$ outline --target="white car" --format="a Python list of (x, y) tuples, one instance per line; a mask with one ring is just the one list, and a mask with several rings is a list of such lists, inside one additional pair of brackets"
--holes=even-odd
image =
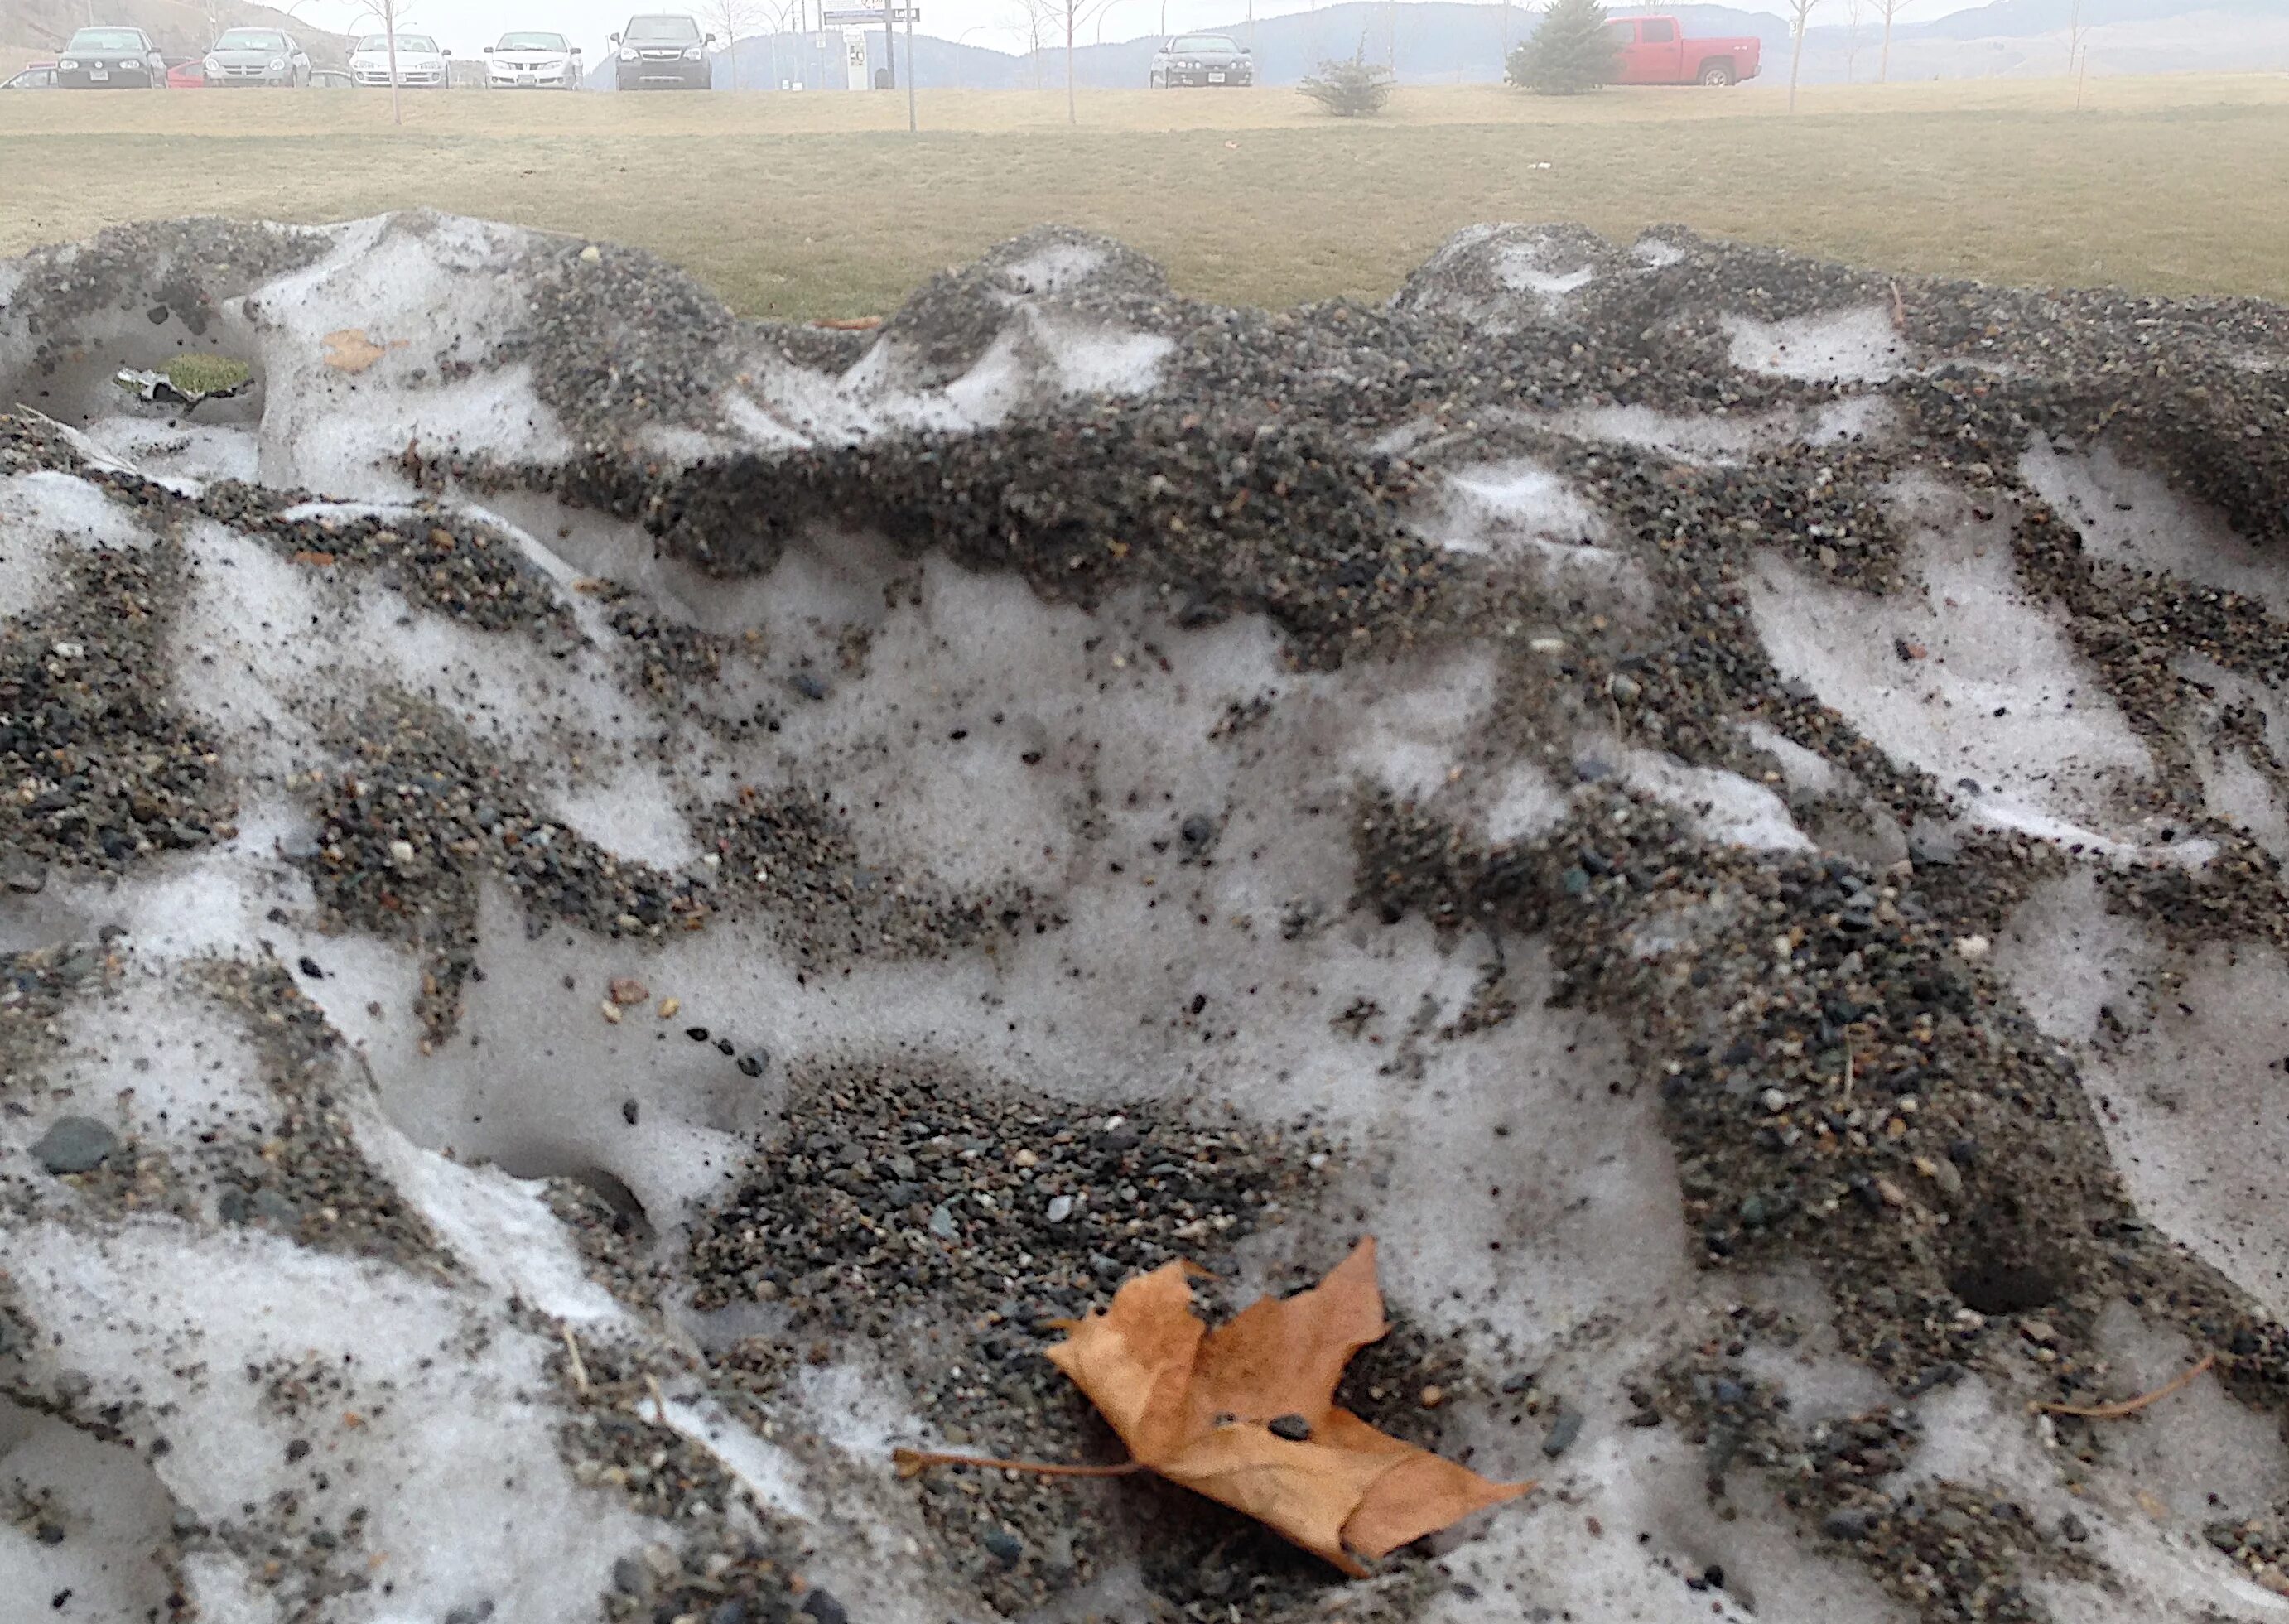
[[(400, 32), (395, 36), (397, 83), (403, 86), (444, 89), (449, 84), (448, 58), (451, 55), (427, 35)], [(360, 37), (349, 60), (350, 71), (356, 85), (387, 87), (390, 84), (389, 37), (383, 34)]]
[(519, 31), (506, 33), (493, 44), (486, 47), (488, 89), (530, 88), (575, 90), (580, 87), (580, 51), (560, 32)]

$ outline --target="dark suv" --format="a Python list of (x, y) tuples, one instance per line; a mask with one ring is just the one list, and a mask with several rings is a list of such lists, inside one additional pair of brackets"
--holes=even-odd
[(655, 14), (634, 16), (622, 32), (610, 36), (618, 48), (617, 88), (621, 91), (650, 90), (708, 90), (712, 88), (712, 67), (706, 49), (714, 42), (714, 34), (703, 34), (697, 22), (687, 15)]

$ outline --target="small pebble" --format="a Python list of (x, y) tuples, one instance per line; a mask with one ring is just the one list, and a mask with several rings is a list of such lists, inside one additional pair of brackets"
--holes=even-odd
[(1561, 1405), (1549, 1427), (1542, 1445), (1543, 1453), (1553, 1460), (1563, 1454), (1577, 1439), (1583, 1429), (1584, 1418), (1581, 1413), (1570, 1405)]
[(55, 1120), (31, 1150), (33, 1157), (47, 1173), (59, 1175), (91, 1173), (121, 1149), (118, 1136), (103, 1123), (84, 1116), (67, 1116)]

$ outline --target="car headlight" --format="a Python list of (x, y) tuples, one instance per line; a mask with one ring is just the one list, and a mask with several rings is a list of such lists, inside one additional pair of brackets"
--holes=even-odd
[(618, 54), (620, 61), (634, 61), (639, 60), (637, 52), (631, 48), (623, 48)]
[(203, 65), (205, 71), (211, 74), (219, 74), (223, 68), (218, 57), (208, 56)]
[(286, 60), (283, 57), (277, 57), (271, 60), (269, 66), (272, 71), (283, 71), (287, 66)]
[(81, 65), (78, 60), (72, 59), (63, 59), (60, 64), (60, 68), (67, 70), (77, 70)]
[(684, 60), (691, 61), (698, 61), (703, 60), (704, 51), (703, 46), (694, 45), (686, 48), (683, 53)]

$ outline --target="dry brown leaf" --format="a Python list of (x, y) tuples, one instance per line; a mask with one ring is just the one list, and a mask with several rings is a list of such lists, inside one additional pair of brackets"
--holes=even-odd
[(823, 319), (815, 322), (814, 326), (825, 330), (863, 332), (877, 330), (884, 324), (881, 316)]
[(1360, 1557), (1376, 1558), (1478, 1510), (1527, 1493), (1532, 1483), (1499, 1484), (1381, 1431), (1334, 1405), (1334, 1392), (1352, 1356), (1388, 1331), (1376, 1276), (1376, 1242), (1368, 1237), (1320, 1286), (1286, 1300), (1263, 1299), (1214, 1332), (1192, 1311), (1191, 1264), (1176, 1262), (1123, 1284), (1109, 1308), (1067, 1325), (1068, 1337), (1048, 1354), (1094, 1402), (1143, 1467), (1251, 1516), (1355, 1577), (1367, 1573)]
[(344, 329), (329, 333), (323, 338), (324, 364), (333, 369), (352, 374), (363, 373), (394, 348), (403, 347), (406, 341), (402, 340), (385, 346), (371, 340), (363, 330)]

